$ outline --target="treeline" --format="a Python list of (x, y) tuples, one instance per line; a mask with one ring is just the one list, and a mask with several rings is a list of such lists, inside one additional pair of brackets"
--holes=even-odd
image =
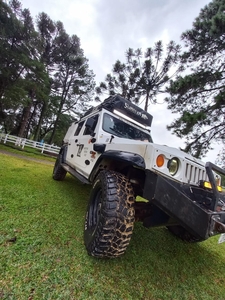
[[(125, 63), (118, 60), (112, 65), (112, 72), (106, 75), (105, 81), (100, 83), (95, 89), (94, 75), (88, 65), (88, 61), (81, 48), (79, 38), (75, 35), (69, 36), (64, 29), (62, 22), (54, 22), (44, 13), (40, 13), (37, 18), (35, 24), (28, 9), (22, 9), (20, 2), (14, 0), (8, 5), (0, 0), (0, 125), (5, 132), (38, 140), (44, 139), (49, 143), (60, 144), (63, 136), (72, 120), (87, 110), (91, 99), (100, 100), (99, 95), (105, 98), (111, 95), (120, 94), (130, 101), (140, 104), (147, 110), (151, 104), (157, 104), (158, 94), (163, 94), (168, 107), (176, 116), (173, 122), (167, 127), (171, 132), (186, 141), (185, 150), (198, 158), (205, 155), (214, 141), (225, 143), (225, 14), (225, 0), (213, 0), (203, 8), (195, 19), (192, 28), (181, 34), (181, 39), (185, 45), (185, 49), (171, 40), (166, 46), (160, 41), (145, 50), (129, 48), (125, 53)], [(224, 165), (225, 147), (219, 158), (220, 165)]]
[(95, 85), (93, 72), (89, 69), (88, 62), (81, 47), (79, 38), (75, 35), (70, 36), (66, 32), (62, 22), (53, 22), (48, 15), (44, 13), (39, 14), (35, 22), (31, 16), (29, 9), (23, 9), (21, 3), (16, 0), (12, 0), (9, 5), (1, 0), (0, 3), (0, 125), (5, 132), (23, 137), (28, 137), (35, 140), (45, 139), (46, 142), (50, 143), (60, 144), (63, 136), (73, 118), (78, 117), (89, 107)]

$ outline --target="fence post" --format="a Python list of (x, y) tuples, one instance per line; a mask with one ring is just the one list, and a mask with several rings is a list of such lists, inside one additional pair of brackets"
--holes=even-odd
[(26, 143), (26, 139), (23, 139), (21, 145), (22, 143), (22, 149), (24, 149)]
[(45, 145), (45, 143), (43, 143), (42, 149), (41, 153), (43, 154)]
[(5, 135), (4, 144), (7, 142), (8, 134)]
[(19, 137), (17, 138), (16, 138), (15, 142), (15, 146), (18, 146), (16, 145), (20, 146), (21, 142), (21, 138)]

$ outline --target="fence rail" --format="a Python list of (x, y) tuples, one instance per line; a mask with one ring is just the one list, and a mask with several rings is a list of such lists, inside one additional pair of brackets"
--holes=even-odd
[(52, 145), (47, 144), (42, 142), (39, 142), (31, 140), (25, 138), (21, 138), (16, 136), (11, 135), (2, 133), (0, 131), (0, 142), (2, 142), (3, 140), (4, 145), (7, 141), (9, 143), (13, 143), (14, 145), (19, 146), (20, 146), (23, 150), (25, 146), (37, 149), (41, 151), (41, 153), (47, 152), (50, 153), (58, 154), (60, 149), (60, 147)]

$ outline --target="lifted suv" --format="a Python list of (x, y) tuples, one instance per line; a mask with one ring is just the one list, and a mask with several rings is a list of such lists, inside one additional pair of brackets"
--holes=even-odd
[(72, 124), (65, 135), (62, 146), (54, 167), (53, 176), (54, 180), (63, 180), (68, 172), (84, 183), (93, 185), (86, 214), (84, 230), (84, 241), (88, 254), (97, 257), (118, 257), (124, 253), (130, 241), (135, 221), (141, 221), (145, 227), (153, 227), (166, 226), (170, 232), (182, 239), (191, 242), (197, 242), (205, 240), (211, 236), (223, 233), (220, 238), (220, 242), (225, 241), (225, 197), (221, 187), (221, 180), (225, 175), (225, 171), (210, 163), (205, 163), (175, 148), (154, 144), (150, 135), (151, 115), (120, 96), (116, 95), (108, 98), (103, 103), (87, 112), (80, 121)]

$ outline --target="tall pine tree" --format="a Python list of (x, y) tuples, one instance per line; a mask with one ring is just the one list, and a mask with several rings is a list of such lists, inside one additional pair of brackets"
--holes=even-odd
[(212, 141), (225, 141), (225, 42), (225, 0), (214, 0), (203, 8), (193, 24), (193, 28), (183, 33), (182, 38), (188, 50), (182, 54), (182, 62), (188, 75), (180, 76), (174, 81), (172, 81), (168, 90), (171, 96), (166, 99), (168, 106), (174, 113), (178, 113), (179, 117), (167, 128), (179, 137), (186, 139), (186, 146), (184, 150), (197, 157), (205, 154), (210, 148)]
[(126, 53), (126, 62), (122, 63), (118, 60), (113, 66), (112, 74), (108, 74), (106, 77), (105, 82), (101, 82), (96, 89), (98, 95), (105, 93), (112, 95), (116, 94), (120, 94), (128, 100), (138, 103), (141, 101), (144, 102), (144, 107), (147, 112), (150, 103), (157, 103), (156, 97), (161, 93), (165, 93), (165, 88), (171, 79), (183, 69), (179, 64), (179, 54), (181, 49), (179, 45), (172, 41), (167, 46), (165, 50), (162, 43), (163, 42), (159, 41), (151, 48), (147, 48), (144, 54), (142, 53), (141, 49), (133, 50), (130, 47)]

